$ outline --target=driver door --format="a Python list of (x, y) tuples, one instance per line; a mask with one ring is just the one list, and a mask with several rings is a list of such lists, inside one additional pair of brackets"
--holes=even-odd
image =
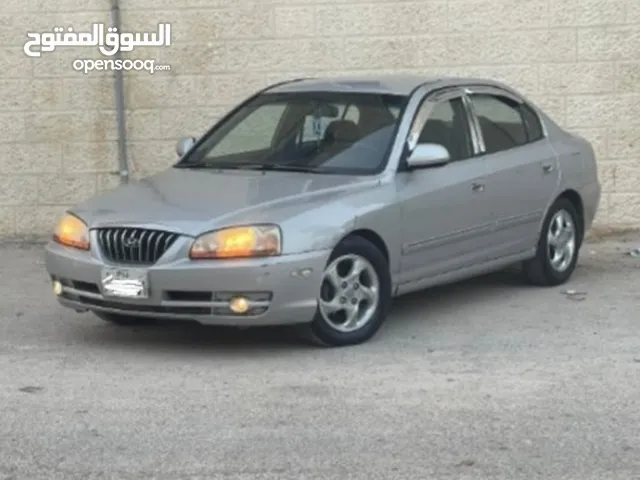
[(427, 279), (474, 266), (484, 261), (491, 248), (492, 216), (485, 197), (486, 166), (483, 158), (474, 155), (478, 148), (462, 92), (456, 89), (427, 99), (420, 108), (411, 131), (418, 143), (439, 143), (447, 148), (452, 160), (443, 166), (402, 171), (397, 174), (397, 189), (402, 207), (402, 243), (400, 287), (428, 283)]

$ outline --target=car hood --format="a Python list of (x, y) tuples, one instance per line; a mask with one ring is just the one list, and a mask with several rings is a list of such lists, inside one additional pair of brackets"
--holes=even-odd
[(176, 231), (189, 235), (197, 235), (203, 232), (226, 225), (251, 222), (279, 222), (308, 211), (315, 205), (338, 199), (354, 190), (371, 187), (378, 184), (376, 177), (365, 177), (300, 173), (294, 172), (265, 172), (234, 170), (216, 170), (171, 168), (140, 181), (121, 186), (111, 191), (92, 198), (71, 210), (79, 216), (92, 228), (118, 225), (125, 226), (132, 225)]

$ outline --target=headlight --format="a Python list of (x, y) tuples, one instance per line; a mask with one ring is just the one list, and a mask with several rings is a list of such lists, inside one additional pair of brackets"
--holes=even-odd
[(59, 222), (54, 232), (53, 237), (54, 241), (66, 246), (84, 250), (89, 250), (90, 247), (88, 229), (86, 224), (76, 216), (67, 213)]
[(195, 259), (258, 257), (280, 255), (282, 246), (282, 239), (279, 227), (272, 225), (256, 225), (252, 226), (243, 226), (228, 228), (204, 234), (197, 238), (190, 249), (190, 258)]

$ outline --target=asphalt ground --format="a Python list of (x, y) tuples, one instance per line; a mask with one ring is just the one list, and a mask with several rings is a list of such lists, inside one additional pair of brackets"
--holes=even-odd
[(640, 480), (640, 259), (627, 255), (630, 248), (640, 246), (640, 236), (585, 245), (573, 281), (562, 287), (544, 289), (523, 285), (514, 270), (398, 298), (387, 323), (370, 343), (351, 348), (319, 349), (300, 344), (283, 329), (243, 330), (181, 326), (128, 329), (107, 325), (90, 314), (77, 314), (56, 305), (42, 262), (42, 246), (0, 246), (0, 479), (74, 480), (109, 479), (278, 479), (386, 479), (519, 479)]

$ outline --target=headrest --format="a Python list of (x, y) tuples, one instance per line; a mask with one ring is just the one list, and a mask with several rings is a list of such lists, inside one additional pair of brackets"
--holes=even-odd
[(333, 141), (352, 142), (357, 140), (360, 138), (358, 126), (352, 120), (334, 120), (327, 127), (324, 137), (325, 141)]

